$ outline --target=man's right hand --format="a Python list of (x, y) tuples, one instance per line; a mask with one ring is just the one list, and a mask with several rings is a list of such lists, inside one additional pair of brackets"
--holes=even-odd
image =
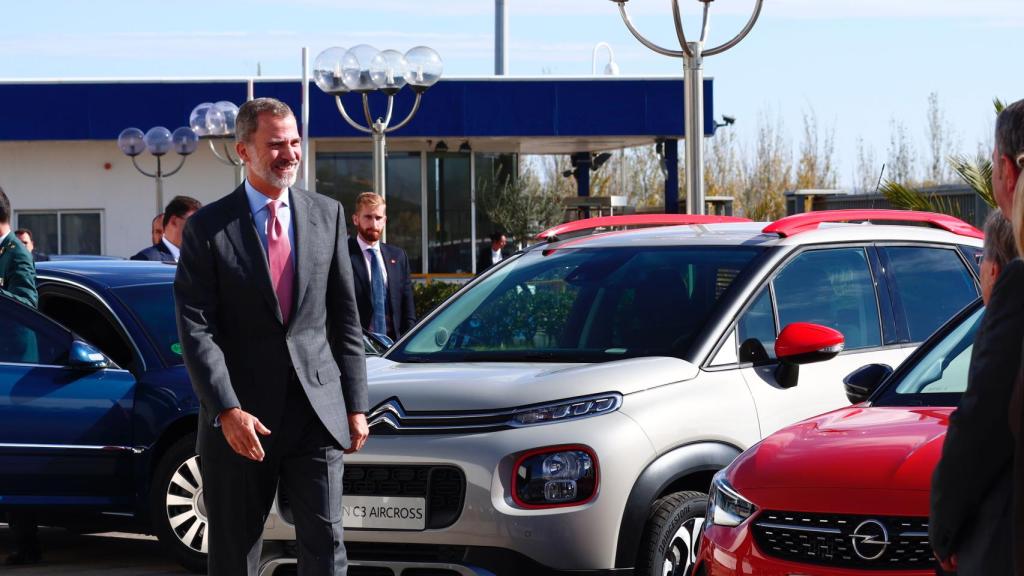
[(225, 438), (231, 447), (237, 454), (255, 461), (261, 461), (266, 457), (258, 435), (268, 436), (272, 433), (254, 416), (236, 407), (222, 411), (219, 415), (220, 426)]

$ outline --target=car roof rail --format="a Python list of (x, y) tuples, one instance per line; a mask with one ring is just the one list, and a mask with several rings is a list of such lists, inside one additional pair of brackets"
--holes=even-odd
[(881, 209), (847, 209), (843, 210), (830, 210), (802, 213), (782, 218), (766, 226), (762, 232), (778, 234), (782, 238), (815, 229), (822, 223), (858, 222), (915, 223), (926, 224), (962, 236), (983, 239), (984, 235), (982, 231), (958, 218), (945, 214), (905, 210)]
[(552, 242), (567, 234), (578, 232), (589, 231), (609, 227), (645, 227), (702, 224), (734, 222), (750, 222), (750, 219), (732, 216), (681, 214), (631, 214), (627, 215), (594, 217), (567, 222), (550, 228), (538, 234), (536, 239)]

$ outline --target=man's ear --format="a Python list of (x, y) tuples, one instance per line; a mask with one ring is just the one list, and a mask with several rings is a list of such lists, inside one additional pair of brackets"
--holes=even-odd
[(249, 163), (249, 156), (245, 146), (244, 142), (236, 141), (235, 145), (237, 154), (240, 159), (245, 163)]

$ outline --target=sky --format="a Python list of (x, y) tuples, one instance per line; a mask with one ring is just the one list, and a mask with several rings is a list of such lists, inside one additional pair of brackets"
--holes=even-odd
[[(715, 79), (714, 113), (736, 117), (734, 128), (740, 141), (752, 148), (760, 118), (779, 123), (796, 153), (806, 114), (814, 114), (821, 126), (834, 131), (840, 186), (853, 185), (859, 139), (881, 165), (888, 153), (892, 122), (904, 123), (922, 167), (925, 163), (928, 95), (934, 92), (953, 136), (954, 150), (972, 154), (991, 144), (994, 96), (1009, 102), (1024, 97), (1024, 3), (1020, 0), (765, 0), (761, 15), (748, 37), (726, 52), (704, 59), (704, 74)], [(0, 79), (183, 78), (256, 75), (293, 78), (301, 75), (301, 47), (308, 47), (311, 59), (325, 47), (366, 44), (403, 51), (422, 43), (436, 49), (445, 61), (444, 76), (488, 76), (494, 73), (494, 2), (490, 0), (305, 0), (195, 1), (36, 0), (6, 3), (0, 26)], [(595, 43), (609, 42), (623, 76), (682, 75), (682, 61), (651, 52), (629, 34), (614, 3), (607, 0), (506, 0), (509, 14), (509, 76), (590, 75)], [(670, 1), (630, 0), (626, 6), (637, 28), (656, 43), (677, 50)], [(756, 0), (716, 0), (711, 3), (709, 47), (731, 39), (748, 20)], [(697, 0), (679, 0), (688, 37), (698, 36), (702, 3)], [(598, 57), (599, 72), (607, 59), (603, 51)]]

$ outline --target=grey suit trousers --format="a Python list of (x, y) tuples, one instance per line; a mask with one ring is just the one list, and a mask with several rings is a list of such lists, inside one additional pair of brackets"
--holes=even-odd
[(218, 430), (211, 430), (199, 447), (210, 533), (208, 574), (212, 576), (256, 576), (259, 572), (263, 528), (276, 493), (279, 478), (292, 510), (299, 545), (298, 572), (300, 576), (344, 576), (347, 571), (347, 558), (344, 546), (341, 510), (343, 451), (313, 410), (302, 388), (293, 376), (287, 391), (285, 416), (270, 436), (260, 437), (266, 454), (263, 462), (252, 461), (236, 454)]

